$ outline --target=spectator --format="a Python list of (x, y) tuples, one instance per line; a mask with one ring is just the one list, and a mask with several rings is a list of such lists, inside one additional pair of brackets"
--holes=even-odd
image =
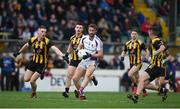
[(157, 6), (157, 9), (160, 15), (165, 16), (167, 16), (169, 12), (170, 8), (170, 7), (167, 0), (163, 0), (160, 5)]
[(70, 5), (70, 9), (67, 11), (66, 18), (68, 20), (73, 20), (78, 21), (79, 19), (76, 8), (74, 5)]
[(58, 40), (58, 36), (59, 37), (55, 32), (53, 26), (51, 26), (48, 28), (48, 32), (47, 33), (50, 39), (54, 40)]
[(28, 27), (27, 28), (26, 26), (25, 31), (23, 31), (22, 35), (19, 37), (25, 41), (29, 40), (31, 38), (31, 34)]
[(148, 30), (149, 30), (151, 26), (148, 20), (149, 19), (145, 19), (145, 20), (141, 25), (141, 33), (145, 38), (145, 42), (147, 42)]
[(83, 23), (88, 24), (88, 15), (87, 10), (85, 6), (82, 6), (81, 9), (82, 10), (78, 13), (80, 21), (85, 22)]
[(116, 42), (120, 43), (121, 41), (121, 31), (119, 25), (115, 25), (112, 31), (111, 41), (114, 42)]
[(38, 21), (36, 22), (40, 22), (41, 21), (43, 16), (44, 16), (44, 12), (40, 4), (38, 2), (35, 7), (35, 14), (36, 18), (34, 18)]
[(157, 35), (160, 37), (162, 37), (162, 28), (158, 19), (156, 20), (155, 20), (154, 24), (152, 26), (156, 28), (158, 32)]
[(119, 55), (115, 55), (112, 59), (111, 58), (109, 62), (110, 68), (111, 69), (119, 69), (123, 70), (125, 67), (124, 68), (124, 63), (120, 61), (119, 57), (117, 56)]
[(102, 58), (100, 58), (98, 62), (99, 64), (98, 63), (98, 68), (103, 69), (105, 69), (109, 67), (108, 63)]
[(41, 25), (45, 25), (45, 26), (47, 29), (50, 25), (50, 23), (48, 19), (47, 20), (47, 16), (46, 13), (43, 17), (42, 15), (42, 18), (40, 22), (37, 22)]
[(106, 10), (109, 11), (110, 9), (110, 7), (106, 0), (102, 0), (101, 4), (100, 2), (100, 7), (102, 10)]
[(19, 79), (20, 69), (23, 65), (23, 61), (26, 61), (21, 58), (16, 58), (15, 64), (15, 68), (16, 67), (14, 72), (12, 73), (11, 80), (11, 91), (13, 91), (14, 86), (15, 88), (16, 89), (14, 90), (19, 91), (20, 87), (20, 83)]
[[(1, 72), (1, 89), (2, 91), (6, 90), (6, 91), (10, 90), (11, 82), (11, 77), (12, 75), (15, 71), (15, 65), (13, 57), (10, 56), (9, 52), (6, 52), (5, 56), (3, 56), (0, 62)], [(3, 79), (6, 79), (6, 82), (4, 83), (5, 80)]]
[(57, 20), (60, 21), (65, 18), (66, 11), (65, 13), (64, 9), (60, 6), (57, 6), (56, 12)]
[(52, 26), (57, 25), (58, 22), (55, 14), (51, 14), (50, 17), (50, 25)]

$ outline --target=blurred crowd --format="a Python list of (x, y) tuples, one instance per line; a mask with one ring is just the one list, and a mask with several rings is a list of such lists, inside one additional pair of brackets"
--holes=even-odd
[[(152, 26), (142, 13), (136, 13), (133, 4), (133, 0), (87, 0), (84, 3), (83, 0), (24, 0), (10, 0), (6, 1), (1, 0), (0, 3), (0, 32), (6, 32), (11, 33), (9, 38), (16, 39), (22, 39), (26, 40), (35, 35), (36, 33), (37, 27), (43, 24), (48, 28), (48, 34), (50, 39), (55, 40), (69, 40), (70, 36), (73, 35), (75, 23), (78, 21), (82, 21), (86, 25), (90, 23), (96, 23), (99, 28), (98, 34), (100, 34), (102, 40), (106, 42), (121, 42), (122, 40), (126, 40), (130, 37), (129, 34), (130, 30), (136, 28), (143, 35), (147, 35), (147, 30)], [(158, 26), (162, 37), (161, 27), (159, 22), (154, 22), (153, 26), (154, 25)], [(167, 10), (161, 10), (162, 13), (168, 13)], [(164, 9), (169, 9), (168, 7)]]

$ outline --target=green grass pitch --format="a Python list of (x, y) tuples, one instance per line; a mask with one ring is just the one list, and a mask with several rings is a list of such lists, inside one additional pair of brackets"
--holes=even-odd
[(127, 108), (125, 107), (132, 108), (154, 108), (152, 107), (163, 108), (180, 107), (180, 93), (168, 93), (168, 97), (166, 101), (164, 102), (161, 101), (161, 97), (159, 95), (158, 97), (156, 93), (150, 93), (148, 97), (143, 98), (141, 97), (138, 103), (139, 104), (135, 104), (126, 97), (128, 93), (99, 92), (93, 92), (85, 93), (87, 98), (87, 100), (82, 101), (78, 99), (75, 98), (73, 93), (70, 93), (70, 97), (68, 98), (64, 98), (60, 92), (38, 92), (38, 98), (29, 98), (30, 94), (30, 92), (0, 92), (0, 108), (9, 108), (13, 107), (16, 108)]

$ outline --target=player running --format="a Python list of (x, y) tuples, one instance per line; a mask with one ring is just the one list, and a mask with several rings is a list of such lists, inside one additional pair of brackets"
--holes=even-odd
[[(151, 59), (150, 64), (143, 74), (141, 75), (140, 76), (138, 85), (137, 90), (137, 91), (133, 96), (132, 94), (131, 100), (135, 103), (137, 103), (139, 98), (139, 96), (144, 87), (148, 87), (147, 86), (152, 88), (153, 90), (153, 86), (156, 91), (158, 89), (154, 86), (150, 84), (148, 84), (156, 78), (162, 77), (162, 79), (165, 75), (165, 68), (164, 70), (162, 59), (163, 61), (163, 52), (165, 49), (165, 47), (163, 43), (160, 38), (159, 39), (157, 35), (156, 34), (156, 30), (155, 28), (151, 28), (148, 32), (149, 36), (151, 40)], [(167, 97), (166, 92), (167, 94), (167, 90), (163, 87), (162, 87), (159, 89), (163, 95), (162, 99), (164, 99), (164, 97)], [(151, 86), (148, 86), (149, 85)]]
[[(77, 48), (80, 42), (82, 35), (83, 37), (83, 32), (84, 28), (82, 23), (80, 22), (78, 22), (75, 27), (75, 34), (72, 36), (71, 36), (69, 45), (67, 51), (66, 56), (65, 54), (66, 58), (69, 58), (69, 53), (70, 55), (70, 61), (68, 66), (67, 73), (66, 83), (65, 92), (62, 93), (63, 96), (67, 98), (68, 96), (69, 98), (69, 90), (71, 85), (71, 81), (76, 69), (81, 60), (82, 59), (78, 58), (77, 52)], [(92, 79), (91, 79), (96, 86), (98, 82), (97, 81), (95, 77), (96, 76), (92, 76)]]
[[(80, 98), (80, 100), (82, 100), (86, 99), (85, 95), (84, 94), (84, 89), (88, 84), (91, 79), (91, 77), (96, 68), (97, 64), (97, 62), (98, 58), (102, 58), (103, 56), (103, 46), (102, 42), (98, 37), (96, 34), (98, 29), (96, 25), (94, 24), (90, 24), (88, 27), (88, 35), (84, 35), (81, 39), (80, 43), (78, 47), (78, 50), (82, 49), (82, 48), (86, 50), (87, 52), (87, 54), (83, 56), (83, 58), (81, 62), (79, 64), (77, 68), (73, 77), (73, 80), (77, 90), (75, 92), (76, 96)], [(80, 86), (79, 81), (82, 76), (84, 76), (84, 78)]]
[[(134, 94), (136, 93), (137, 89), (138, 80), (139, 76), (139, 73), (138, 73), (141, 68), (142, 65), (141, 52), (143, 50), (147, 52), (149, 51), (146, 48), (144, 43), (140, 41), (137, 37), (138, 37), (137, 31), (136, 30), (132, 30), (131, 33), (131, 40), (125, 43), (124, 49), (122, 53), (121, 52), (120, 61), (123, 61), (124, 59), (125, 54), (128, 52), (130, 64), (130, 70), (128, 71), (128, 75), (130, 78), (132, 82), (132, 90)], [(143, 91), (143, 96), (147, 96), (148, 95), (145, 89)]]
[(33, 51), (33, 55), (32, 59), (28, 65), (27, 69), (24, 76), (24, 80), (25, 82), (29, 82), (30, 80), (31, 87), (32, 89), (31, 98), (35, 97), (36, 98), (37, 98), (36, 91), (37, 88), (36, 81), (40, 76), (43, 72), (46, 67), (48, 59), (48, 52), (50, 48), (58, 55), (60, 59), (65, 59), (62, 52), (46, 37), (46, 33), (47, 29), (43, 26), (42, 26), (38, 28), (38, 35), (33, 37), (25, 44), (23, 46), (18, 52), (13, 54), (16, 57), (26, 49), (30, 46), (32, 47)]

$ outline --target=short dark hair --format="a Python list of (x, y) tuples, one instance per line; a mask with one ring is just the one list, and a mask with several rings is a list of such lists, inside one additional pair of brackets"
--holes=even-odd
[(158, 35), (158, 31), (157, 27), (153, 26), (152, 27), (151, 26), (149, 30), (150, 30), (154, 33), (152, 34)]
[(46, 29), (46, 26), (42, 25), (41, 26), (40, 24), (39, 29)]
[(80, 25), (84, 26), (85, 25), (81, 22), (79, 21), (75, 23), (77, 24), (75, 25)]
[(131, 32), (132, 34), (133, 31), (138, 32), (137, 29), (132, 29)]
[(98, 28), (96, 24), (89, 24), (88, 28), (91, 27), (95, 29), (96, 30), (98, 30)]

